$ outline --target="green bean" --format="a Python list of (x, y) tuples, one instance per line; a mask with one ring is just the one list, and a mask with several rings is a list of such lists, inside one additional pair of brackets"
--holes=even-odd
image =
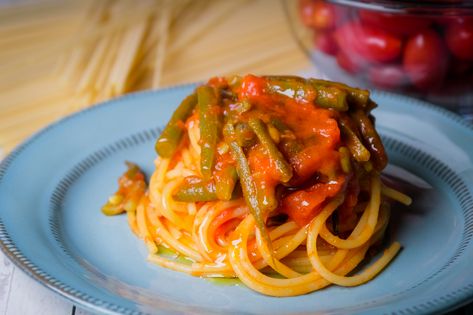
[(270, 89), (273, 93), (277, 93), (285, 95), (299, 101), (306, 101), (315, 98), (315, 103), (320, 107), (333, 109), (339, 111), (344, 111), (348, 110), (347, 97), (347, 92), (344, 88), (337, 86), (325, 84), (311, 84), (311, 81), (296, 77), (288, 76), (269, 76), (264, 78), (266, 78)]
[(175, 111), (172, 116), (168, 123), (157, 140), (155, 146), (155, 150), (160, 156), (164, 158), (171, 158), (179, 144), (183, 134), (183, 125), (185, 121), (191, 114), (196, 105), (197, 101), (197, 97), (195, 94), (191, 94), (184, 99), (179, 106)]
[(371, 159), (373, 163), (374, 168), (378, 171), (380, 171), (386, 167), (387, 163), (387, 156), (382, 142), (380, 137), (374, 127), (369, 117), (361, 110), (357, 110), (352, 113), (353, 120), (358, 124), (358, 128), (363, 138), (364, 142), (371, 154)]
[(125, 176), (130, 179), (134, 179), (134, 178), (137, 174), (142, 172), (138, 165), (134, 163), (129, 161), (125, 161), (125, 163), (127, 167), (127, 171), (125, 172)]
[(346, 137), (347, 145), (352, 155), (356, 161), (361, 162), (367, 162), (370, 158), (370, 153), (363, 144), (354, 130), (351, 125), (350, 119), (346, 116), (341, 116), (339, 120), (340, 125), (342, 133)]
[(201, 143), (201, 172), (204, 178), (208, 180), (211, 177), (214, 163), (218, 138), (219, 130), (222, 118), (222, 114), (221, 109), (218, 104), (218, 96), (215, 90), (208, 86), (202, 86), (197, 89), (197, 95), (198, 101), (197, 106), (199, 114), (200, 139)]
[(291, 158), (293, 158), (304, 149), (304, 148), (303, 144), (296, 139), (283, 139), (280, 144), (280, 147), (285, 156), (291, 160)]
[(270, 92), (279, 94), (287, 96), (296, 100), (297, 101), (306, 101), (316, 95), (316, 92), (312, 86), (308, 84), (304, 79), (296, 77), (286, 76), (266, 76), (265, 78), (268, 84)]
[(258, 189), (253, 180), (249, 164), (242, 147), (235, 141), (235, 131), (233, 125), (227, 123), (224, 128), (224, 132), (225, 140), (229, 143), (232, 156), (236, 163), (236, 170), (239, 177), (244, 199), (249, 208), (250, 212), (254, 217), (256, 224), (269, 248), (271, 248), (269, 234), (267, 233), (264, 218), (263, 208), (258, 199)]
[(254, 144), (256, 144), (255, 143), (257, 139), (255, 134), (249, 125), (246, 123), (240, 122), (242, 123), (237, 123), (235, 126), (235, 132), (236, 140), (240, 146), (244, 147), (248, 147)]
[(283, 133), (291, 130), (279, 119), (274, 117), (270, 119), (271, 124), (277, 129), (278, 129), (279, 132)]
[(146, 189), (145, 177), (138, 165), (131, 162), (126, 161), (127, 171), (120, 177), (118, 190), (111, 196), (109, 198), (106, 204), (101, 209), (104, 214), (110, 216), (122, 213), (126, 211), (135, 211), (138, 204)]
[(316, 86), (317, 94), (315, 101), (316, 105), (323, 108), (327, 108), (334, 109), (338, 111), (347, 111), (348, 109), (347, 96), (347, 92), (340, 88), (335, 86)]
[(294, 157), (303, 150), (304, 146), (299, 142), (294, 134), (280, 119), (276, 118), (271, 118), (271, 124), (281, 133), (279, 147), (286, 158), (290, 159)]
[(263, 76), (266, 80), (271, 81), (276, 81), (291, 82), (296, 82), (305, 83), (306, 81), (307, 80), (303, 78), (298, 76), (288, 75), (266, 75), (268, 76)]
[(243, 100), (234, 104), (233, 105), (233, 112), (234, 110), (237, 114), (241, 114), (248, 111), (252, 108), (252, 104), (247, 100)]
[(342, 111), (348, 110), (348, 105), (344, 104), (346, 103), (355, 105), (357, 108), (368, 109), (372, 108), (373, 103), (370, 99), (370, 91), (352, 87), (342, 83), (318, 79), (306, 79), (294, 76), (266, 76), (271, 91), (290, 96), (296, 99), (305, 99), (310, 98), (311, 93), (314, 93), (314, 89), (320, 99), (316, 100), (320, 106), (331, 108)]
[[(112, 216), (120, 214), (126, 211), (123, 206), (119, 204), (117, 205), (113, 205), (109, 202), (107, 202), (101, 209), (102, 213), (108, 216)], [(117, 196), (119, 196), (118, 194)]]
[(339, 148), (340, 157), (340, 161), (342, 169), (346, 174), (350, 173), (352, 169), (350, 159), (350, 153), (348, 148), (344, 146), (343, 146)]
[(214, 173), (216, 185), (216, 195), (219, 200), (229, 200), (232, 198), (232, 194), (234, 190), (236, 183), (238, 179), (238, 175), (236, 169), (233, 165), (227, 165), (223, 167), (224, 168), (215, 174)]
[(316, 87), (320, 86), (331, 87), (336, 87), (347, 92), (347, 99), (348, 103), (353, 104), (359, 108), (365, 108), (368, 106), (370, 99), (370, 95), (369, 91), (364, 89), (354, 88), (342, 83), (329, 81), (325, 80), (315, 79), (307, 79), (311, 84)]
[(373, 163), (370, 161), (366, 161), (368, 162), (363, 163), (363, 166), (366, 171), (366, 172), (370, 173), (373, 169)]
[(177, 201), (186, 202), (212, 201), (217, 200), (216, 187), (215, 183), (212, 181), (205, 181), (204, 179), (194, 176), (190, 176), (185, 178), (184, 182), (174, 191), (173, 195), (173, 199)]
[(365, 112), (369, 113), (369, 112), (379, 106), (378, 105), (377, 103), (376, 103), (370, 99), (369, 100), (365, 108), (364, 107)]
[(279, 173), (281, 182), (286, 183), (292, 178), (293, 174), (292, 166), (287, 162), (282, 154), (279, 150), (269, 134), (264, 123), (260, 119), (256, 118), (250, 118), (248, 123), (258, 138), (260, 142), (267, 151), (270, 158), (276, 164), (276, 169)]
[(272, 187), (268, 186), (264, 188), (259, 183), (255, 181), (255, 183), (257, 187), (257, 198), (258, 202), (261, 206), (263, 213), (270, 213), (277, 208), (278, 204), (278, 200), (277, 202), (275, 187)]

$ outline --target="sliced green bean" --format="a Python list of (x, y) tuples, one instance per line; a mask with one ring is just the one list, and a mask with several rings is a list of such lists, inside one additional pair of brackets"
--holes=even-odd
[(222, 113), (218, 103), (219, 100), (216, 91), (212, 87), (206, 86), (202, 86), (197, 89), (198, 104), (197, 105), (199, 116), (200, 139), (201, 143), (201, 172), (204, 178), (208, 180), (211, 177), (215, 158), (218, 138), (222, 117)]
[(187, 177), (183, 183), (174, 191), (173, 195), (173, 199), (177, 201), (186, 202), (194, 202), (209, 201), (213, 201), (218, 199), (216, 192), (216, 186), (214, 182), (210, 181), (206, 181), (202, 178), (191, 176), (193, 177)]
[(290, 160), (293, 158), (304, 149), (304, 145), (302, 143), (295, 139), (283, 139), (280, 144), (280, 147), (285, 156)]
[(101, 209), (102, 213), (108, 216), (112, 216), (120, 214), (126, 211), (122, 205), (113, 205), (109, 203), (111, 202), (107, 202)]
[(278, 129), (279, 132), (283, 133), (291, 130), (279, 119), (274, 117), (270, 119), (271, 124), (277, 129)]
[(364, 109), (366, 113), (368, 113), (372, 110), (378, 107), (378, 104), (373, 101), (370, 98), (365, 108)]
[(340, 157), (340, 161), (342, 169), (345, 173), (349, 174), (352, 170), (350, 158), (350, 152), (348, 148), (344, 146), (343, 146), (339, 148)]
[(359, 108), (365, 108), (368, 106), (370, 98), (370, 92), (367, 90), (351, 87), (345, 84), (341, 83), (318, 79), (308, 79), (309, 82), (316, 87), (322, 86), (329, 87), (336, 87), (347, 92), (347, 99), (348, 103), (353, 104)]
[(314, 87), (310, 85), (302, 78), (287, 76), (266, 76), (265, 78), (268, 84), (270, 92), (279, 94), (287, 96), (298, 101), (307, 101), (313, 98), (316, 94)]
[(130, 179), (134, 179), (137, 174), (142, 172), (140, 168), (137, 164), (134, 163), (129, 161), (125, 161), (126, 167), (127, 165), (127, 170), (125, 174), (126, 177)]
[(349, 118), (345, 116), (341, 116), (339, 121), (342, 133), (346, 138), (347, 146), (355, 160), (359, 162), (367, 162), (370, 158), (370, 153), (363, 144), (352, 127)]
[(333, 109), (339, 111), (347, 111), (349, 107), (347, 101), (347, 93), (346, 91), (335, 86), (316, 86), (317, 94), (315, 102), (319, 107)]
[(232, 110), (239, 114), (241, 114), (248, 111), (252, 108), (252, 104), (247, 100), (242, 100), (242, 101), (235, 103)]
[(271, 118), (271, 124), (281, 133), (279, 146), (284, 156), (290, 160), (291, 158), (295, 157), (298, 153), (302, 151), (304, 147), (302, 143), (299, 142), (294, 134), (280, 119), (276, 118)]
[[(104, 214), (110, 216), (119, 214), (128, 211), (134, 211), (146, 189), (146, 184), (144, 180), (145, 177), (139, 166), (132, 162), (126, 161), (127, 171), (120, 177), (118, 190), (111, 196), (109, 198), (106, 204), (101, 209)], [(126, 181), (121, 180), (125, 177)]]
[(287, 162), (282, 154), (270, 136), (264, 123), (260, 119), (256, 118), (250, 118), (248, 123), (258, 138), (260, 142), (264, 147), (267, 151), (270, 158), (275, 164), (280, 177), (281, 182), (286, 183), (292, 178), (293, 174), (292, 166)]
[(236, 169), (239, 177), (244, 199), (249, 208), (250, 212), (255, 219), (256, 224), (269, 248), (271, 248), (271, 242), (265, 226), (263, 209), (262, 205), (258, 201), (258, 192), (252, 176), (248, 161), (242, 147), (235, 141), (235, 131), (233, 125), (227, 123), (224, 128), (224, 132), (225, 140), (229, 143), (232, 156), (236, 163)]
[(235, 132), (236, 140), (240, 146), (244, 147), (248, 147), (256, 143), (257, 139), (257, 138), (254, 132), (251, 128), (247, 123), (241, 122), (242, 123), (237, 123), (235, 126)]
[(266, 78), (271, 91), (275, 93), (283, 94), (299, 101), (302, 100), (307, 101), (315, 98), (315, 103), (320, 107), (333, 109), (339, 111), (344, 111), (348, 110), (347, 95), (346, 89), (338, 86), (323, 84), (311, 84), (311, 81), (301, 78), (289, 76), (269, 76), (264, 78)]
[(305, 83), (306, 79), (303, 78), (298, 76), (288, 75), (269, 75), (267, 76), (262, 76), (266, 79), (270, 81), (278, 81), (295, 82)]
[(375, 129), (369, 117), (361, 110), (357, 110), (352, 113), (353, 120), (358, 124), (358, 128), (363, 138), (364, 142), (371, 154), (371, 160), (373, 163), (374, 168), (378, 171), (380, 171), (386, 167), (388, 161), (384, 146), (379, 135)]
[(182, 137), (184, 131), (183, 126), (185, 121), (191, 114), (197, 103), (197, 97), (195, 94), (191, 94), (184, 99), (179, 106), (175, 111), (172, 116), (168, 123), (157, 140), (155, 146), (155, 150), (161, 157), (165, 158), (169, 158), (173, 155), (179, 144)]
[(236, 169), (233, 165), (227, 165), (215, 175), (215, 181), (217, 182), (216, 189), (216, 195), (219, 200), (229, 200), (232, 198), (232, 194), (234, 190), (236, 183), (238, 179), (238, 175)]

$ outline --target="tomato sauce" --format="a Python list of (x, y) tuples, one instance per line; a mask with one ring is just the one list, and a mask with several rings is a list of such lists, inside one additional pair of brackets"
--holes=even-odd
[[(299, 191), (286, 195), (280, 203), (279, 208), (298, 224), (303, 225), (308, 223), (321, 209), (326, 199), (335, 196), (343, 187), (345, 177), (340, 169), (340, 157), (338, 151), (340, 144), (340, 131), (337, 121), (337, 112), (332, 110), (318, 107), (314, 103), (300, 102), (281, 94), (269, 92), (268, 83), (265, 78), (248, 75), (243, 78), (238, 94), (239, 100), (249, 100), (253, 106), (250, 115), (258, 115), (266, 124), (275, 117), (284, 123), (294, 134), (296, 139), (301, 145), (301, 150), (290, 156), (286, 156), (294, 170), (297, 183), (302, 183), (312, 177), (321, 175), (329, 181), (316, 183), (307, 189)], [(278, 174), (275, 166), (262, 147), (258, 145), (248, 151), (248, 159), (256, 185), (265, 189), (274, 189), (279, 182)]]
[(344, 177), (340, 177), (327, 183), (317, 183), (307, 189), (296, 191), (283, 198), (281, 205), (281, 210), (285, 213), (300, 226), (303, 226), (309, 223), (316, 215), (320, 213), (327, 198), (334, 197), (342, 188), (345, 181)]

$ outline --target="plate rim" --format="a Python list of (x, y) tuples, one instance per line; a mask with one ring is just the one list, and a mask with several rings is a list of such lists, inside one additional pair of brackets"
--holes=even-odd
[[(18, 249), (9, 234), (0, 215), (0, 249), (9, 260), (36, 282), (74, 303), (89, 310), (106, 314), (122, 313), (127, 314), (142, 314), (141, 312), (120, 306), (94, 297), (86, 292), (81, 292), (44, 271), (27, 258), (25, 254)], [(114, 98), (61, 118), (36, 132), (11, 151), (0, 163), (0, 184), (2, 181), (10, 166), (21, 153), (29, 146), (50, 131), (61, 126), (87, 113), (110, 106), (118, 102), (126, 102), (131, 99), (161, 93), (167, 91), (178, 90), (197, 86), (201, 82), (176, 85), (154, 90), (141, 91), (130, 93), (120, 97)], [(461, 116), (444, 108), (434, 105), (428, 102), (403, 95), (384, 91), (372, 90), (370, 95), (377, 97), (396, 99), (400, 101), (410, 103), (409, 106), (414, 106), (437, 114), (440, 119), (444, 119), (464, 128), (473, 135), (473, 125), (468, 122)], [(445, 311), (464, 305), (473, 300), (473, 284), (455, 289), (457, 290), (441, 296), (451, 296), (439, 303), (432, 303), (419, 313)], [(459, 293), (463, 293), (465, 297), (461, 297), (454, 303), (448, 302)], [(412, 305), (396, 311), (397, 312), (408, 311), (414, 307)], [(158, 310), (159, 315), (164, 312)]]

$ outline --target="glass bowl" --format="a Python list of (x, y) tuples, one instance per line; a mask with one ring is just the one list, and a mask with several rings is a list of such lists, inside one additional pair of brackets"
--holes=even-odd
[(464, 115), (469, 115), (470, 120), (473, 116), (473, 1), (440, 0), (436, 1), (386, 1), (324, 0), (303, 0), (299, 1), (285, 0), (284, 5), (293, 33), (303, 50), (312, 60), (317, 69), (327, 78), (363, 88), (387, 90), (424, 99), (458, 112)]

